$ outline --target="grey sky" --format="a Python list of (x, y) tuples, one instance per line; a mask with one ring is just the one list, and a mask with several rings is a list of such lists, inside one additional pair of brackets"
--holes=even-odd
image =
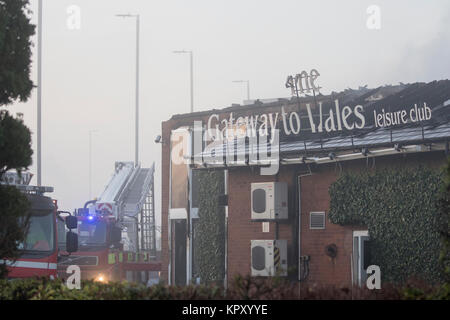
[[(154, 137), (160, 133), (161, 123), (172, 115), (189, 111), (189, 59), (187, 55), (176, 55), (171, 51), (181, 49), (194, 50), (195, 111), (225, 107), (246, 99), (245, 85), (231, 82), (239, 79), (250, 80), (252, 98), (273, 98), (290, 96), (284, 84), (287, 75), (316, 67), (322, 75), (317, 81), (324, 89), (324, 93), (367, 84), (371, 87), (387, 84), (445, 79), (450, 77), (450, 4), (449, 0), (419, 1), (341, 1), (183, 0), (44, 0), (43, 55), (42, 182), (55, 188), (54, 196), (62, 209), (71, 211), (88, 200), (89, 130), (98, 130), (93, 136), (93, 196), (100, 195), (113, 172), (114, 161), (134, 161), (134, 113), (135, 25), (133, 20), (114, 17), (115, 13), (139, 13), (141, 17), (141, 32), (140, 159), (145, 167), (156, 161), (156, 210), (160, 212), (160, 145), (154, 143)], [(35, 132), (36, 124), (36, 90), (28, 102), (7, 107), (14, 112), (23, 112), (26, 124)], [(370, 30), (366, 27), (367, 7), (374, 4), (381, 8), (381, 30)], [(66, 8), (75, 4), (81, 8), (81, 30), (68, 30)], [(37, 13), (37, 0), (31, 0), (31, 9)], [(31, 76), (36, 80), (36, 67)], [(33, 133), (33, 148), (37, 144)], [(34, 163), (30, 172), (36, 172)]]

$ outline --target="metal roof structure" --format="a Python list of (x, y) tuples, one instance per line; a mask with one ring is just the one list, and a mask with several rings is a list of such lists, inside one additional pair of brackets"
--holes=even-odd
[(397, 144), (401, 145), (414, 144), (421, 144), (445, 141), (450, 139), (450, 122), (435, 126), (434, 125), (410, 127), (392, 128), (393, 129), (380, 128), (358, 135), (350, 135), (338, 136), (322, 140), (301, 141), (289, 142), (280, 144), (280, 154), (295, 152), (310, 153), (346, 149), (356, 149), (387, 146)]

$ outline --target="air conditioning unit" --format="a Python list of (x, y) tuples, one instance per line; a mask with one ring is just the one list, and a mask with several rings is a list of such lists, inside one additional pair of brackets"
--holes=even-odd
[(251, 276), (287, 276), (287, 240), (251, 240)]
[(287, 183), (281, 182), (267, 182), (263, 183), (251, 183), (251, 220), (263, 220), (288, 219), (288, 190)]

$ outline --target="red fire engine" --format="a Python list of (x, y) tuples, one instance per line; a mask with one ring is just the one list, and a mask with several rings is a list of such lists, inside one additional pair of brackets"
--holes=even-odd
[[(13, 186), (25, 193), (30, 205), (30, 216), (28, 233), (24, 242), (19, 244), (17, 248), (21, 251), (20, 258), (15, 261), (10, 260), (6, 257), (0, 260), (0, 263), (6, 263), (8, 270), (8, 278), (47, 277), (54, 278), (57, 276), (58, 242), (58, 235), (56, 231), (56, 224), (58, 219), (62, 219), (58, 216), (57, 201), (43, 195), (47, 192), (53, 192), (53, 187), (45, 187), (31, 186), (24, 184), (13, 184)], [(70, 231), (65, 235), (68, 252), (76, 251), (77, 241), (77, 235)], [(64, 220), (68, 229), (76, 226), (76, 221), (75, 217), (71, 216)]]
[[(154, 210), (153, 203), (153, 179), (154, 167), (146, 169), (129, 162), (116, 162), (114, 175), (99, 199), (88, 201), (84, 207), (76, 210), (78, 241), (78, 253), (68, 256), (61, 256), (58, 262), (58, 275), (63, 278), (68, 276), (66, 272), (68, 266), (73, 265), (80, 267), (82, 279), (93, 279), (101, 282), (126, 280), (146, 283), (157, 278), (161, 265), (155, 258)], [(65, 232), (64, 224), (60, 223), (59, 232)], [(61, 250), (65, 251), (65, 244), (60, 241), (59, 245)]]

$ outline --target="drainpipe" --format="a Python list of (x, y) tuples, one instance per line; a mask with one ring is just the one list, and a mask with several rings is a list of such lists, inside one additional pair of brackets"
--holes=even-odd
[[(227, 266), (228, 262), (228, 252), (227, 254), (228, 248), (228, 202), (224, 209), (225, 211), (225, 251), (225, 255), (224, 260), (225, 258), (224, 279), (224, 286), (225, 292), (228, 288), (227, 284), (228, 278), (227, 274), (228, 270)], [(228, 170), (224, 170), (224, 194), (228, 196)]]
[(167, 223), (168, 228), (168, 272), (168, 285), (172, 285), (172, 225), (170, 217), (170, 213), (169, 212), (167, 216), (168, 224)]
[(298, 223), (297, 228), (297, 232), (296, 236), (298, 240), (296, 244), (298, 246), (296, 251), (297, 255), (298, 273), (297, 277), (299, 288), (299, 299), (300, 297), (301, 287), (301, 283), (302, 279), (300, 277), (301, 266), (302, 266), (300, 262), (301, 254), (301, 178), (304, 177), (313, 175), (308, 165), (309, 171), (310, 172), (305, 174), (301, 174), (297, 173), (294, 177), (296, 186), (296, 200), (298, 196), (298, 200), (296, 205), (298, 210), (297, 209)]

